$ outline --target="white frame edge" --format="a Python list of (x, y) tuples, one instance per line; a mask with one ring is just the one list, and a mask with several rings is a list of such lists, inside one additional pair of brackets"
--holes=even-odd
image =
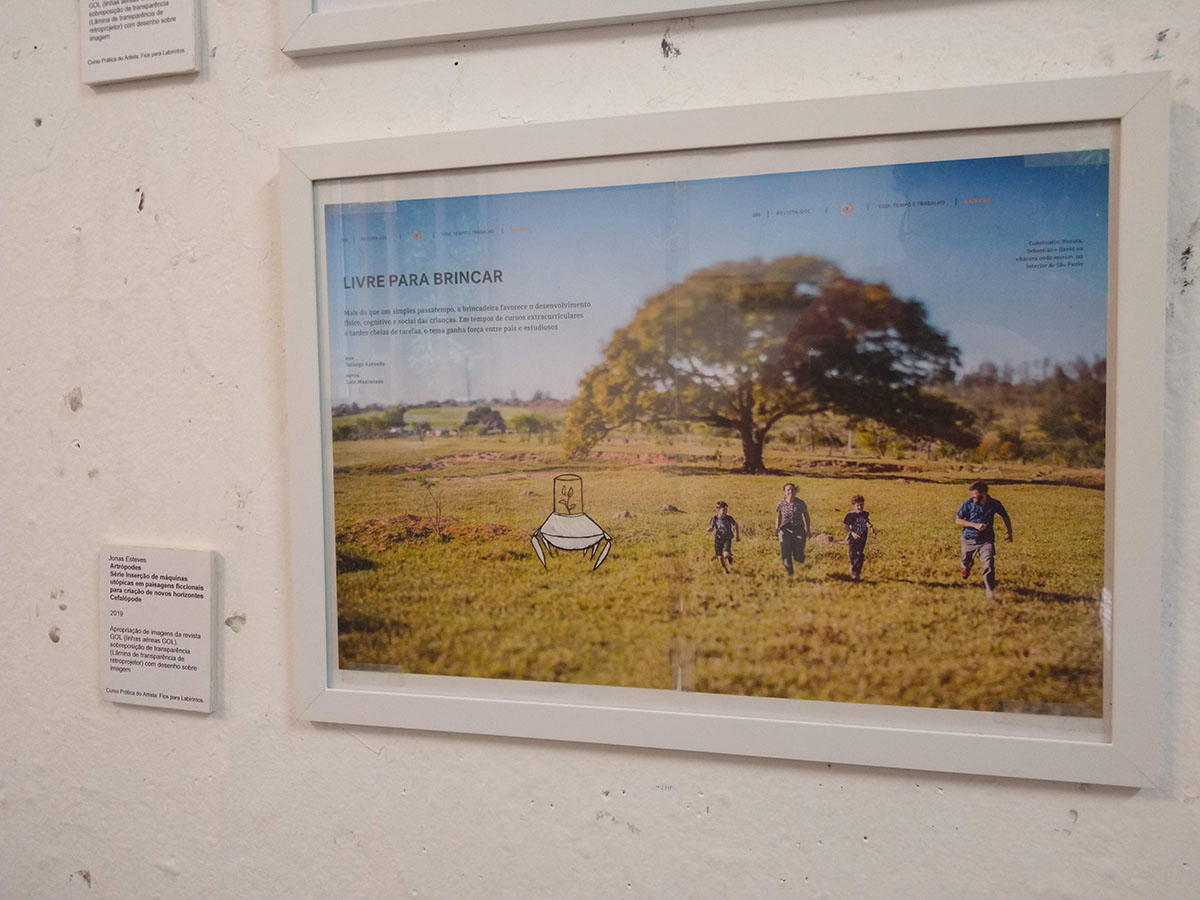
[[(1160, 624), (1164, 317), (1169, 76), (1150, 74), (768, 104), (283, 149), (279, 155), (286, 325), (292, 594), (294, 598), (296, 705), (299, 718), (317, 721), (626, 745), (950, 772), (1146, 787), (1157, 782)], [(319, 381), (314, 182), (329, 179), (662, 151), (717, 148), (737, 133), (737, 145), (1089, 122), (1115, 122), (1117, 135), (1116, 378), (1110, 382), (1118, 413), (1113, 434), (1109, 485), (1114, 566), (1109, 740), (1017, 736), (693, 712), (457, 695), (450, 686), (441, 696), (331, 686), (324, 539), (323, 477), (323, 415)]]
[(291, 57), (487, 37), (650, 20), (829, 3), (841, 0), (606, 0), (602, 5), (589, 0), (460, 0), (420, 0), (314, 13), (313, 0), (279, 0), (283, 52)]

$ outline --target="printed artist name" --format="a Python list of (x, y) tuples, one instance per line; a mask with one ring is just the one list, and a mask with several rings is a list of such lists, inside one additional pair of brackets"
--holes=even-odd
[(343, 287), (346, 291), (365, 288), (378, 289), (382, 288), (469, 284), (503, 283), (503, 272), (500, 268), (487, 270), (437, 271), (431, 273), (393, 273), (343, 276)]

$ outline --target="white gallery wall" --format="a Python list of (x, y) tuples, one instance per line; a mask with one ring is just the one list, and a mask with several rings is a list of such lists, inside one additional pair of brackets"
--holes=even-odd
[[(1190, 0), (875, 0), (289, 60), (282, 53), (276, 3), (201, 0), (201, 73), (91, 89), (80, 84), (78, 4), (0, 0), (0, 885), (0, 898), (651, 897), (946, 898), (1200, 898), (1200, 527), (1200, 284), (1200, 21), (1200, 5)], [(1167, 422), (1160, 786), (1127, 789), (302, 723), (293, 717), (277, 150), (283, 146), (735, 104), (1146, 71), (1173, 73), (1166, 311)], [(217, 712), (209, 715), (113, 705), (98, 699), (98, 549), (104, 541), (211, 548), (220, 554)]]

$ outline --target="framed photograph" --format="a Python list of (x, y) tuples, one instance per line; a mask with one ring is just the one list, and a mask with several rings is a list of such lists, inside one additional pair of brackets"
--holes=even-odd
[(1168, 78), (1155, 74), (713, 109), (287, 149), (281, 153), (296, 701), (302, 719), (1093, 783), (1148, 785), (1156, 779)]
[(649, 20), (836, 2), (840, 0), (606, 0), (602, 5), (586, 0), (524, 0), (518, 3), (489, 0), (280, 0), (281, 31), (284, 36), (283, 53), (293, 57), (316, 54), (555, 30)]

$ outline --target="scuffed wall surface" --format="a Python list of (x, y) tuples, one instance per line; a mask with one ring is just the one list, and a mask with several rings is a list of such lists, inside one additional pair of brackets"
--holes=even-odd
[[(881, 0), (289, 61), (280, 53), (275, 4), (205, 0), (202, 74), (90, 89), (80, 85), (76, 5), (0, 1), (0, 275), (5, 316), (0, 333), (0, 828), (0, 897), (532, 897), (1179, 898), (1200, 896), (1200, 531), (1188, 525), (1200, 500), (1200, 83), (1200, 7), (1189, 1)], [(1174, 82), (1167, 314), (1168, 401), (1162, 786), (1142, 791), (318, 725), (291, 718), (277, 153), (279, 146), (751, 102), (1170, 69)], [(210, 717), (112, 705), (97, 699), (97, 548), (106, 540), (213, 547), (223, 558), (219, 711)]]

